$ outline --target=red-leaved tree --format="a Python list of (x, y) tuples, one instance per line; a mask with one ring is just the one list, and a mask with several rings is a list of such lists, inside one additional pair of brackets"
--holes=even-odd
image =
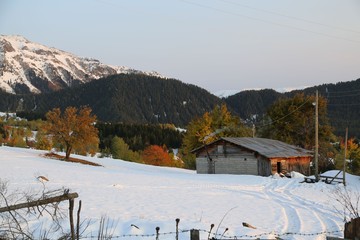
[(167, 151), (167, 149), (157, 145), (151, 145), (146, 148), (145, 148), (143, 152), (142, 157), (144, 163), (147, 164), (158, 166), (174, 166), (174, 162), (173, 160)]

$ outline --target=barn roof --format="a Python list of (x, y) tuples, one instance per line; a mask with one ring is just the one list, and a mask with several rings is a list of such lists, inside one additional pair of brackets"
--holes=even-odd
[[(214, 143), (223, 140), (244, 148), (251, 150), (260, 154), (268, 158), (274, 158), (283, 157), (287, 158), (292, 157), (307, 157), (312, 156), (312, 152), (308, 150), (298, 147), (276, 140), (269, 139), (263, 138), (238, 137), (237, 137), (223, 137), (212, 143)], [(197, 151), (199, 148), (193, 151)]]

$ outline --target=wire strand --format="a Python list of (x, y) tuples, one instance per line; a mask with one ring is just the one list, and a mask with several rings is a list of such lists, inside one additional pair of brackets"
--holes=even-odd
[(323, 36), (330, 38), (347, 41), (356, 43), (360, 43), (360, 41), (346, 38), (344, 38), (328, 34), (314, 31), (289, 25), (284, 24), (266, 20), (249, 16), (242, 14), (236, 13), (206, 5), (198, 3), (187, 1), (189, 0), (177, 0), (188, 4), (193, 5), (199, 7), (208, 9), (226, 14), (241, 17), (250, 19), (256, 21), (263, 22), (269, 24), (275, 25), (292, 29), (296, 30), (310, 33)]
[(293, 19), (298, 21), (302, 21), (308, 23), (317, 25), (325, 27), (339, 30), (349, 32), (360, 34), (360, 31), (358, 31), (341, 27), (335, 26), (330, 25), (318, 22), (305, 19), (280, 13), (263, 9), (258, 8), (236, 2), (231, 1), (227, 0), (216, 0), (218, 1), (234, 5), (238, 6), (243, 7), (257, 11), (266, 13), (278, 16), (284, 17), (289, 19)]
[(309, 97), (308, 99), (294, 110), (286, 115), (275, 120), (271, 120), (271, 122), (266, 124), (256, 126), (257, 128), (261, 128), (267, 126), (272, 125), (272, 124), (284, 119), (289, 116), (296, 112), (307, 103), (311, 100), (310, 99)]

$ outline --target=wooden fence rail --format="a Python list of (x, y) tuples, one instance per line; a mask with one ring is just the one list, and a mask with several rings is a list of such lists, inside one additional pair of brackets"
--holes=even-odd
[(24, 208), (29, 208), (56, 202), (59, 202), (76, 198), (78, 197), (78, 194), (76, 193), (68, 193), (48, 198), (44, 199), (41, 199), (29, 202), (3, 207), (0, 208), (0, 213), (10, 211), (12, 211)]

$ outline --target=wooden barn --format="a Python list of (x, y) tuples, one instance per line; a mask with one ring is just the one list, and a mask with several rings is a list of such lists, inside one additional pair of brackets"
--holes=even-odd
[(192, 151), (196, 156), (196, 167), (197, 173), (204, 174), (243, 174), (267, 176), (277, 173), (285, 173), (293, 171), (299, 172), (305, 175), (309, 175), (310, 162), (312, 158), (312, 153), (308, 150), (284, 143), (276, 140), (261, 138), (255, 138), (243, 137), (239, 138), (233, 137), (223, 137), (209, 144), (203, 146)]

